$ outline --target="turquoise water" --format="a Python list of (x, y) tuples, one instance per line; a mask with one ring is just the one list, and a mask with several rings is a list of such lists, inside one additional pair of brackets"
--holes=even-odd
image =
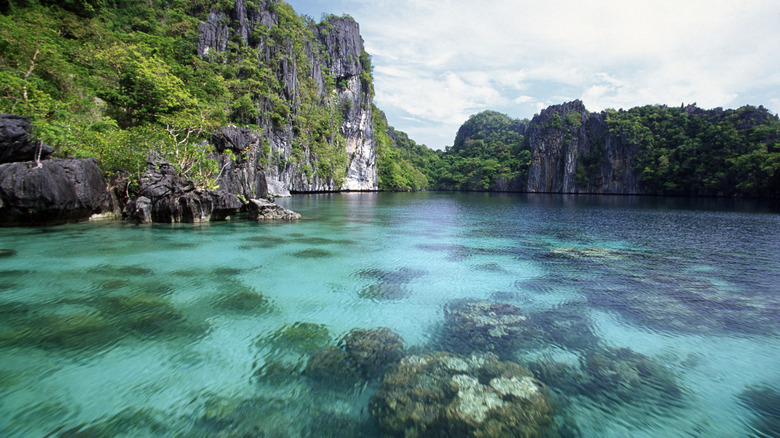
[[(226, 222), (200, 226), (174, 225), (134, 226), (116, 223), (86, 223), (56, 227), (0, 229), (0, 436), (384, 436), (371, 415), (370, 402), (381, 385), (376, 378), (358, 378), (339, 384), (325, 384), (305, 371), (310, 358), (329, 346), (340, 346), (349, 330), (387, 327), (402, 337), (407, 352), (451, 351), (464, 355), (489, 351), (532, 370), (549, 387), (561, 436), (610, 437), (686, 436), (695, 437), (778, 436), (780, 383), (780, 213), (777, 204), (744, 201), (572, 196), (423, 193), (299, 195), (278, 202), (302, 214), (305, 219), (291, 223)], [(522, 317), (533, 329), (505, 342), (489, 346), (453, 322), (468, 303), (501, 303)]]

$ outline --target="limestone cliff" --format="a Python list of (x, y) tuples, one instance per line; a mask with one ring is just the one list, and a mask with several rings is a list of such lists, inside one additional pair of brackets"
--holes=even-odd
[(609, 133), (605, 113), (589, 113), (581, 101), (575, 101), (548, 107), (532, 119), (526, 131), (532, 152), (526, 187), (527, 192), (580, 193), (627, 194), (641, 194), (635, 169), (635, 159), (638, 151), (636, 147), (627, 143), (623, 138), (614, 136)]
[(242, 0), (235, 0), (232, 10), (213, 10), (199, 28), (198, 54), (207, 61), (229, 63), (246, 53), (259, 62), (261, 74), (240, 73), (247, 79), (261, 82), (259, 90), (251, 92), (240, 122), (250, 128), (226, 127), (214, 135), (213, 142), (219, 152), (230, 149), (236, 158), (224, 156), (220, 159), (227, 164), (220, 184), (243, 188), (238, 193), (250, 197), (258, 194), (257, 179), (262, 177), (269, 193), (377, 189), (377, 169), (371, 118), (372, 89), (370, 71), (370, 59), (365, 52), (358, 25), (353, 19), (345, 17), (328, 17), (318, 24), (296, 15), (288, 5), (277, 0), (260, 1), (250, 4)]

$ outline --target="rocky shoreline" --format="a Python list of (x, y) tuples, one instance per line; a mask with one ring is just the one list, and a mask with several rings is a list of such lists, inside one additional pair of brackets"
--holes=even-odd
[(272, 200), (265, 199), (268, 195), (264, 176), (260, 171), (252, 188), (258, 199), (237, 196), (244, 193), (235, 171), (220, 180), (220, 189), (210, 190), (196, 187), (194, 183), (179, 177), (176, 169), (165, 160), (153, 153), (149, 155), (147, 171), (141, 179), (138, 196), (125, 199), (114, 189), (110, 187), (101, 172), (95, 159), (63, 159), (51, 158), (54, 149), (34, 139), (29, 118), (3, 113), (0, 117), (0, 226), (53, 225), (87, 220), (91, 218), (122, 219), (138, 224), (155, 222), (166, 223), (197, 223), (226, 220), (244, 212), (252, 220), (300, 220), (300, 215), (275, 204)]

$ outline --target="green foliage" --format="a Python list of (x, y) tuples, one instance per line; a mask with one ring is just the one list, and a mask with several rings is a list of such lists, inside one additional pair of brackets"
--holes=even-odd
[(484, 111), (471, 117), (462, 125), (457, 134), (452, 148), (448, 148), (442, 156), (441, 162), (445, 168), (441, 168), (436, 183), (436, 188), (455, 190), (494, 190), (499, 179), (524, 186), (531, 155), (529, 146), (523, 134), (528, 122), (514, 119), (494, 111)]
[(367, 90), (367, 94), (373, 99), (375, 92), (373, 84), (372, 73), (373, 69), (370, 56), (364, 49), (360, 56), (360, 64), (362, 69), (360, 74), (360, 78), (363, 89)]
[(480, 113), (471, 116), (459, 129), (454, 142), (452, 150), (458, 153), (463, 153), (465, 144), (467, 140), (483, 140), (489, 144), (495, 143), (499, 141), (504, 143), (511, 148), (523, 144), (523, 137), (521, 133), (523, 130), (523, 125), (527, 125), (527, 121), (523, 121), (509, 118), (507, 115), (492, 111), (484, 111)]
[(514, 187), (524, 186), (531, 157), (531, 152), (527, 141), (522, 134), (528, 122), (512, 119), (505, 115), (494, 111), (486, 111), (473, 116), (459, 129), (453, 146), (445, 151), (433, 151), (408, 139), (407, 135), (387, 126), (381, 114), (375, 109), (374, 132), (377, 143), (380, 188), (388, 190), (411, 190), (430, 189), (487, 191), (496, 189), (499, 180)]
[(573, 112), (566, 115), (565, 120), (567, 125), (573, 129), (579, 129), (582, 125), (582, 117), (580, 113)]
[(107, 73), (105, 77), (111, 84), (99, 95), (112, 106), (112, 114), (124, 128), (157, 122), (161, 116), (173, 114), (177, 112), (194, 108), (198, 103), (185, 87), (184, 82), (172, 72), (167, 63), (155, 55), (152, 48), (142, 45), (131, 45), (129, 46), (114, 46), (98, 53), (98, 60), (108, 68), (102, 70)]
[(377, 153), (377, 158), (379, 185), (380, 190), (401, 191), (411, 191), (424, 190), (430, 188), (430, 178), (423, 171), (433, 171), (434, 164), (439, 159), (435, 152), (410, 140), (406, 134), (399, 132), (388, 126), (381, 111), (373, 107), (372, 116), (373, 128)]
[[(175, 37), (142, 33), (125, 33), (121, 23), (138, 23), (145, 15), (128, 16), (139, 9), (150, 9), (146, 2), (122, 1), (121, 8), (95, 1), (75, 1), (56, 4), (43, 2), (14, 9), (0, 19), (0, 76), (2, 83), (0, 110), (31, 117), (37, 136), (55, 147), (57, 156), (96, 157), (105, 174), (112, 177), (121, 174), (137, 178), (146, 166), (146, 154), (153, 149), (166, 155), (179, 154), (178, 164), (183, 175), (205, 184), (213, 167), (206, 150), (192, 146), (195, 140), (202, 140), (202, 130), (185, 138), (175, 133), (208, 103), (209, 96), (189, 83), (193, 78), (193, 69), (182, 62), (195, 59), (187, 44), (182, 45), (180, 27), (188, 28), (194, 22), (182, 10), (174, 11), (160, 3), (154, 5)], [(193, 161), (203, 159), (203, 163), (181, 165), (184, 156)], [(92, 5), (91, 11), (71, 11), (70, 4), (82, 9)], [(107, 12), (111, 14), (92, 17), (92, 12)], [(112, 26), (121, 27), (122, 31), (115, 33)]]
[(543, 128), (545, 130), (561, 130), (563, 127), (561, 118), (557, 112), (549, 118), (547, 122)]

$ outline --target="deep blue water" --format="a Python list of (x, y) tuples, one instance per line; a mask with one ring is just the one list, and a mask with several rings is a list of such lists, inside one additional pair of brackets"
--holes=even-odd
[[(391, 365), (373, 373), (361, 368), (344, 380), (313, 375), (306, 367), (321, 351), (344, 349), (350, 330), (388, 328), (403, 339), (404, 355), (446, 351), (466, 357), (486, 352), (535, 372), (555, 406), (555, 434), (586, 437), (665, 436), (706, 437), (779, 436), (780, 407), (780, 205), (769, 202), (712, 199), (432, 193), (300, 195), (277, 202), (304, 215), (301, 222), (259, 223), (240, 220), (206, 225), (135, 226), (118, 223), (84, 223), (57, 227), (0, 229), (0, 435), (7, 436), (253, 436), (383, 436), (371, 403)], [(499, 320), (498, 308), (513, 321)]]

